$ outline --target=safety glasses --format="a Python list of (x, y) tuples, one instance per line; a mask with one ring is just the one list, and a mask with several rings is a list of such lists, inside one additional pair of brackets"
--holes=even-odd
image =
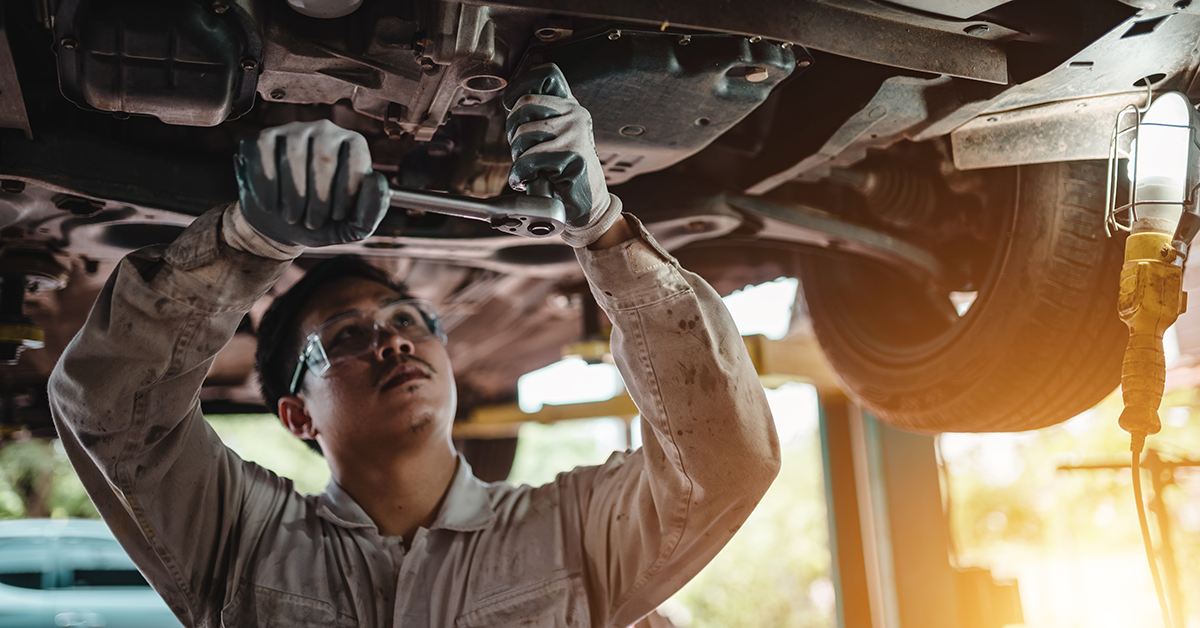
[(351, 312), (325, 322), (306, 338), (289, 390), (291, 394), (297, 393), (306, 369), (318, 377), (324, 377), (332, 366), (377, 351), (384, 333), (394, 333), (414, 343), (436, 338), (444, 344), (446, 336), (432, 304), (422, 299), (404, 299), (385, 304), (371, 310)]

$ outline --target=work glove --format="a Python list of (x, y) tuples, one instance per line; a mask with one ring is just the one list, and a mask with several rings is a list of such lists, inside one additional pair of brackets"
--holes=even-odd
[(509, 174), (509, 186), (523, 192), (539, 178), (548, 182), (550, 195), (565, 205), (567, 224), (561, 238), (572, 247), (585, 247), (603, 235), (620, 217), (621, 203), (607, 191), (603, 171), (595, 149), (591, 116), (572, 95), (562, 71), (552, 63), (533, 68), (514, 79), (504, 93), (504, 106), (510, 112), (505, 124), (514, 162)]
[(312, 122), (296, 122), (265, 130), (254, 140), (242, 141), (235, 162), (241, 210), (245, 219), (258, 233), (280, 244), (316, 247), (361, 241), (371, 235), (378, 226), (389, 206), (389, 192), (386, 177), (372, 170), (367, 142), (359, 133), (343, 129), (326, 120)]

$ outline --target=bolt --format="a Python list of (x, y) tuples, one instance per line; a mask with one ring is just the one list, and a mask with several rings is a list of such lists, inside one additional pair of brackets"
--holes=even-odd
[(282, 100), (286, 96), (286, 92), (282, 89), (275, 89), (270, 92), (270, 98), (277, 100)]
[(241, 60), (241, 66), (243, 69), (248, 71), (253, 70), (257, 67), (257, 60), (248, 57)]
[(421, 68), (425, 74), (429, 75), (437, 73), (438, 67), (436, 63), (429, 57), (423, 57), (419, 63)]
[(1169, 245), (1164, 245), (1160, 252), (1161, 257), (1165, 259), (1169, 257), (1171, 253), (1171, 249)]
[(982, 24), (977, 24), (968, 27), (963, 31), (967, 34), (975, 37), (982, 36), (988, 33), (989, 29), (988, 25)]
[(745, 79), (749, 82), (756, 83), (764, 81), (769, 77), (769, 69), (764, 66), (755, 66), (746, 69)]
[(691, 35), (682, 35), (678, 40), (678, 45), (685, 46), (691, 43)]
[(627, 125), (619, 129), (619, 134), (628, 137), (635, 137), (643, 135), (646, 131), (646, 127), (639, 125)]
[(537, 39), (544, 42), (549, 42), (554, 41), (568, 37), (573, 34), (573, 29), (557, 27), (544, 27), (536, 30), (534, 34)]
[(801, 59), (797, 61), (797, 67), (802, 68), (806, 68), (812, 65), (812, 61), (809, 59)]
[(781, 48), (785, 50), (791, 49), (794, 45), (792, 42), (782, 42), (784, 43), (780, 44)]
[(613, 30), (608, 33), (608, 39), (614, 41), (620, 39), (621, 35), (622, 34), (620, 30)]
[(394, 121), (386, 121), (383, 128), (384, 132), (389, 139), (398, 139), (402, 137), (404, 133), (403, 129), (400, 124)]
[(762, 37), (757, 35), (749, 38), (749, 43), (753, 44), (762, 41)]
[(220, 1), (214, 1), (211, 6), (213, 12), (220, 15), (225, 13), (229, 10), (229, 6), (227, 3)]
[(78, 43), (75, 39), (71, 38), (63, 38), (60, 42), (60, 46), (64, 49), (68, 50), (72, 50), (77, 47)]

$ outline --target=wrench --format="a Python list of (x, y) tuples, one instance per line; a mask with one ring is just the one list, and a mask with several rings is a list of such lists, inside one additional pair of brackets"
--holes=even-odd
[(493, 228), (511, 234), (534, 238), (542, 238), (556, 235), (564, 229), (566, 220), (565, 209), (561, 201), (549, 197), (547, 185), (544, 194), (511, 195), (480, 199), (431, 191), (391, 188), (389, 202), (391, 206), (489, 222)]

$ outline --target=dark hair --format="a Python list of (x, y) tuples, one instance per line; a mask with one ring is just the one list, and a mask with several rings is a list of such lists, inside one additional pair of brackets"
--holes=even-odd
[[(278, 400), (290, 393), (289, 386), (297, 365), (303, 339), (300, 333), (299, 318), (308, 302), (329, 284), (349, 278), (358, 278), (376, 282), (394, 290), (404, 297), (409, 296), (406, 285), (391, 278), (385, 271), (356, 256), (343, 255), (321, 261), (308, 270), (302, 278), (286, 292), (275, 299), (260, 321), (257, 336), (256, 369), (263, 398), (270, 409), (278, 415)], [(305, 440), (309, 447), (321, 454), (320, 448), (315, 441)]]

